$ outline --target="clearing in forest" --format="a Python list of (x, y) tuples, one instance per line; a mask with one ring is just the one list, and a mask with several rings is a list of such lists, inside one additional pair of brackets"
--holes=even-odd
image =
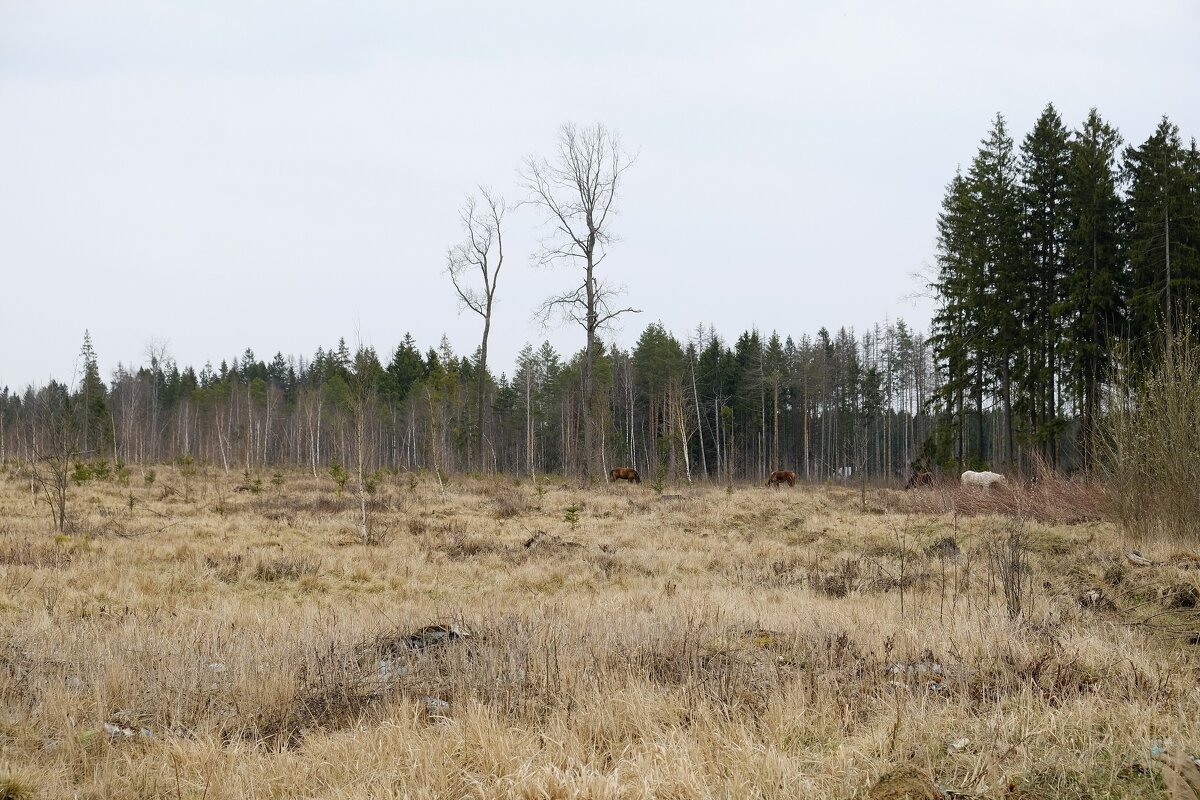
[(1180, 758), (1200, 746), (1199, 570), (1171, 543), (1136, 545), (1150, 566), (1131, 565), (1119, 530), (1097, 512), (1097, 493), (1084, 487), (1038, 498), (1021, 489), (987, 496), (943, 489), (854, 491), (832, 486), (671, 488), (662, 496), (647, 485), (582, 485), (562, 479), (450, 479), (443, 491), (432, 476), (381, 475), (371, 502), (376, 545), (360, 544), (358, 498), (338, 492), (333, 480), (291, 473), (237, 492), (237, 480), (210, 469), (186, 476), (160, 465), (153, 483), (88, 482), (70, 489), (70, 536), (51, 533), (48, 508), (33, 501), (28, 480), (10, 465), (0, 478), (0, 793), (7, 797), (580, 797), (898, 797), (896, 786), (931, 797), (1186, 797), (1182, 776), (1151, 757)]

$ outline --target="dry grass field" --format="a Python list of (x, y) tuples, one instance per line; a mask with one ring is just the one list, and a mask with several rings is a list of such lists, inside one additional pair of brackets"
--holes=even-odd
[[(982, 495), (938, 488), (898, 492), (830, 487), (652, 487), (452, 477), (443, 490), (433, 475), (384, 475), (374, 497), (378, 545), (358, 543), (356, 497), (338, 494), (330, 476), (264, 475), (261, 492), (235, 491), (240, 477), (157, 465), (152, 484), (137, 467), (126, 483), (96, 480), (70, 489), (71, 535), (55, 536), (46, 504), (33, 502), (29, 481), (10, 465), (0, 475), (0, 798), (686, 798), (1191, 797), (1188, 757), (1200, 750), (1200, 576), (1181, 545), (1125, 541), (1103, 514), (1102, 492), (1071, 485)], [(470, 636), (413, 635), (436, 624)], [(1136, 546), (1153, 565), (1131, 566), (1125, 554)]]

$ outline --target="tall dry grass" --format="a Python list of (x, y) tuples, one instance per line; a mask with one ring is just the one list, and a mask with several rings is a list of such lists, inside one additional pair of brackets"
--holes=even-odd
[(1115, 373), (1103, 437), (1104, 473), (1113, 490), (1116, 509), (1127, 532), (1139, 540), (1166, 536), (1195, 545), (1200, 544), (1200, 342), (1196, 341), (1188, 325), (1170, 339), (1162, 341), (1159, 359), (1142, 372), (1134, 371), (1129, 357)]
[(1082, 476), (1065, 476), (1041, 464), (1035, 464), (1035, 471), (1027, 478), (1014, 478), (1001, 485), (994, 485), (987, 489), (963, 485), (949, 477), (930, 486), (904, 492), (898, 506), (913, 513), (930, 514), (956, 514), (964, 516), (999, 515), (1051, 524), (1078, 525), (1110, 519), (1114, 514), (1113, 492), (1107, 484), (1087, 480)]
[[(331, 482), (291, 474), (278, 492), (240, 493), (218, 472), (195, 479), (185, 500), (172, 468), (160, 467), (156, 486), (134, 489), (91, 482), (75, 489), (76, 537), (56, 537), (12, 469), (0, 481), (0, 785), (13, 797), (477, 797), (845, 797), (886, 796), (889, 773), (977, 797), (1168, 797), (1171, 790), (1151, 751), (1188, 752), (1200, 744), (1199, 648), (1186, 638), (1198, 575), (1172, 566), (1141, 571), (1125, 565), (1113, 524), (1025, 519), (1017, 568), (1021, 602), (1015, 614), (995, 545), (1013, 525), (1009, 516), (915, 510), (910, 494), (874, 490), (864, 511), (859, 492), (831, 488), (678, 490), (669, 502), (638, 486), (599, 487), (451, 478), (443, 493), (432, 477), (386, 476), (377, 493), (376, 520), (391, 533), (379, 547), (358, 544), (354, 500), (338, 496)], [(473, 635), (415, 647), (409, 635), (432, 623), (452, 623)]]

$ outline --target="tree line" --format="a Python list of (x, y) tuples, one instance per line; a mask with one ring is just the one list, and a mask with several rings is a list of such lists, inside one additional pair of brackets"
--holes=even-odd
[[(20, 392), (0, 391), (0, 460), (36, 460), (51, 454), (112, 464), (152, 463), (186, 459), (255, 475), (284, 464), (322, 474), (335, 465), (366, 468), (536, 476), (547, 473), (586, 474), (586, 395), (584, 380), (585, 350), (564, 358), (549, 343), (524, 347), (510, 376), (481, 369), (482, 351), (458, 356), (446, 338), (423, 351), (408, 334), (383, 360), (372, 347), (350, 348), (344, 340), (309, 357), (259, 359), (253, 352), (196, 370), (158, 352), (137, 368), (118, 366), (109, 382), (101, 380), (94, 345), (85, 332), (81, 376), (74, 386), (55, 381)], [(923, 336), (897, 320), (860, 335), (849, 329), (796, 338), (747, 330), (730, 341), (702, 326), (682, 342), (659, 323), (649, 324), (629, 351), (597, 341), (592, 378), (601, 412), (593, 418), (598, 463), (604, 468), (632, 465), (650, 480), (761, 480), (783, 464), (811, 480), (850, 475), (901, 475), (932, 431), (933, 419), (924, 409), (934, 388), (932, 363)]]
[(932, 285), (939, 301), (929, 336), (937, 372), (934, 400), (939, 422), (933, 451), (942, 463), (1024, 466), (1037, 455), (1051, 465), (1087, 469), (1095, 465), (1108, 387), (1115, 368), (1137, 373), (1157, 355), (1158, 342), (1171, 342), (1176, 327), (1196, 324), (1192, 311), (1200, 298), (1200, 157), (1194, 137), (1185, 147), (1178, 127), (1164, 116), (1144, 143), (1126, 146), (1119, 132), (1093, 108), (1077, 129), (1068, 130), (1053, 105), (1048, 105), (1017, 146), (1002, 115), (997, 116), (966, 171), (960, 169), (948, 184), (938, 220), (937, 274)]

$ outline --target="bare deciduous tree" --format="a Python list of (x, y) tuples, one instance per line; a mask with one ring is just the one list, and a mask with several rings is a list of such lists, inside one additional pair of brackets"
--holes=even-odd
[(83, 453), (79, 448), (79, 427), (77, 423), (75, 405), (66, 386), (52, 382), (36, 404), (38, 414), (42, 418), (45, 434), (41, 441), (35, 440), (33, 458), (29, 466), (33, 483), (40, 491), (50, 509), (55, 528), (61, 533), (67, 532), (68, 526), (67, 503), (72, 459)]
[[(482, 336), (477, 388), (478, 412), (477, 421), (479, 470), (485, 471), (486, 457), (486, 444), (484, 432), (488, 345), (497, 280), (504, 258), (501, 226), (506, 209), (503, 197), (492, 194), (487, 188), (479, 187), (482, 203), (475, 195), (468, 198), (461, 210), (460, 215), (466, 235), (463, 241), (449, 249), (447, 255), (447, 269), (462, 306), (481, 316), (484, 323)], [(468, 285), (468, 273), (476, 270), (480, 273), (482, 288)]]
[(637, 313), (638, 309), (613, 305), (622, 288), (602, 282), (595, 274), (614, 238), (610, 225), (619, 183), (634, 160), (623, 151), (619, 137), (600, 123), (584, 129), (567, 122), (559, 129), (558, 152), (554, 161), (529, 155), (519, 173), (522, 186), (530, 192), (527, 202), (544, 210), (551, 232), (541, 243), (533, 261), (541, 266), (553, 266), (565, 261), (578, 267), (582, 280), (576, 287), (545, 300), (540, 308), (544, 321), (557, 314), (585, 329), (586, 345), (582, 381), (584, 405), (584, 472), (590, 476), (594, 470), (597, 413), (593, 381), (598, 331), (623, 313)]

